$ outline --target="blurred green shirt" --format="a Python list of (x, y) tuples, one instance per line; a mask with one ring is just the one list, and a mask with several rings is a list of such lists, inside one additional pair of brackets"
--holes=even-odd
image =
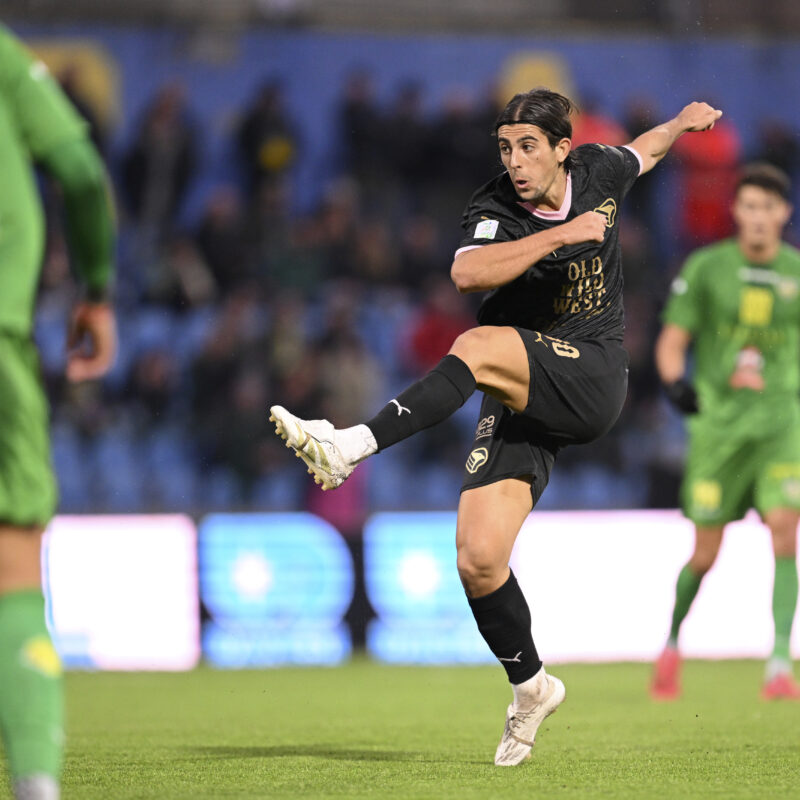
[[(691, 254), (672, 286), (669, 300), (663, 314), (663, 322), (680, 326), (692, 335), (694, 356), (694, 383), (698, 392), (700, 413), (689, 419), (690, 431), (702, 425), (723, 426), (734, 436), (744, 440), (773, 435), (787, 426), (800, 424), (800, 251), (783, 242), (776, 258), (769, 264), (752, 264), (745, 259), (736, 241), (729, 239), (698, 250)], [(730, 386), (731, 377), (742, 368), (761, 374), (765, 385), (762, 391)]]
[(31, 330), (34, 304), (43, 254), (45, 232), (43, 214), (32, 166), (33, 162), (43, 159), (52, 148), (65, 142), (85, 137), (85, 124), (57, 86), (42, 63), (33, 59), (6, 28), (0, 26), (0, 330), (26, 334)]

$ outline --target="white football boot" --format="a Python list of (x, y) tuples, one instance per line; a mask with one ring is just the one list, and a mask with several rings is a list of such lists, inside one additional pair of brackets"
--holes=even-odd
[(302, 458), (315, 481), (324, 490), (337, 488), (349, 477), (358, 463), (377, 450), (372, 434), (365, 425), (339, 430), (326, 420), (303, 420), (293, 415), (281, 406), (271, 406), (269, 419), (275, 423), (277, 434), (286, 441), (286, 446), (295, 450), (296, 456)]
[(540, 698), (530, 707), (525, 709), (517, 708), (513, 703), (508, 707), (504, 731), (495, 755), (495, 766), (515, 766), (529, 758), (534, 743), (537, 730), (546, 717), (555, 712), (564, 699), (566, 694), (564, 685), (559, 679), (546, 674), (543, 666), (536, 677), (540, 684)]

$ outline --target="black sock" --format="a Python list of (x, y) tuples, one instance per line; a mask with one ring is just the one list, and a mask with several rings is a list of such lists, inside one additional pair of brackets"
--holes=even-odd
[(476, 598), (467, 598), (481, 634), (508, 674), (509, 681), (513, 684), (519, 684), (531, 678), (538, 672), (542, 665), (532, 638), (530, 609), (512, 571), (508, 579), (500, 588), (489, 594)]
[(456, 356), (447, 354), (431, 372), (404, 391), (383, 408), (374, 418), (366, 423), (374, 436), (380, 451), (406, 438), (447, 418), (462, 406), (475, 390), (476, 386), (475, 378), (466, 363)]

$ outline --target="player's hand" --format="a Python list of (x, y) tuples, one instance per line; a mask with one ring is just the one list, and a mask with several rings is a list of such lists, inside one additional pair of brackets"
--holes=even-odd
[(112, 366), (117, 348), (116, 320), (113, 309), (109, 303), (98, 303), (80, 302), (73, 308), (69, 325), (67, 339), (68, 351), (66, 373), (68, 380), (75, 382), (99, 378), (106, 374)]
[(688, 132), (709, 130), (713, 128), (715, 122), (721, 117), (723, 112), (721, 110), (715, 109), (708, 104), (703, 102), (693, 102), (688, 105), (682, 110), (678, 116), (679, 123), (682, 130)]
[(690, 382), (682, 378), (664, 386), (666, 394), (671, 403), (682, 413), (687, 414), (694, 414), (699, 411), (697, 394)]
[(588, 242), (603, 242), (607, 224), (607, 217), (595, 211), (588, 211), (561, 226), (560, 232), (563, 238), (564, 245), (578, 244)]

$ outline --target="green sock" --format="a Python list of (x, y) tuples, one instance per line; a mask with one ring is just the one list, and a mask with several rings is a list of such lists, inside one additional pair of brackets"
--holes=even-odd
[(775, 629), (775, 640), (772, 658), (790, 661), (790, 639), (792, 626), (798, 595), (798, 576), (796, 558), (792, 557), (776, 557), (775, 562), (775, 573), (773, 595), (773, 613)]
[(702, 576), (695, 574), (687, 563), (682, 569), (678, 577), (676, 588), (676, 597), (669, 639), (671, 645), (676, 647), (680, 627), (688, 612), (701, 584)]
[(58, 779), (61, 768), (63, 741), (63, 696), (60, 661), (54, 649), (45, 623), (44, 598), (40, 590), (23, 590), (0, 595), (0, 726), (12, 781), (26, 776), (46, 774)]

